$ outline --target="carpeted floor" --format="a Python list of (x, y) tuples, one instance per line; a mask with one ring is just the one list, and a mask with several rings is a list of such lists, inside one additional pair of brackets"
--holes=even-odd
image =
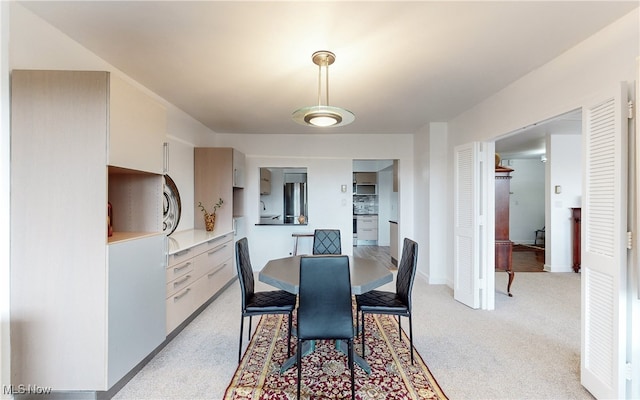
[[(594, 398), (580, 384), (580, 273), (518, 273), (512, 289), (513, 297), (506, 296), (507, 273), (495, 273), (496, 305), (494, 311), (473, 310), (454, 300), (452, 289), (445, 285), (429, 285), (419, 271), (413, 289), (414, 321), (414, 345), (448, 397), (455, 400), (502, 399), (532, 399), (577, 400)], [(240, 291), (237, 283), (232, 285), (155, 357), (115, 396), (113, 400), (187, 400), (222, 399), (237, 366), (238, 337), (240, 321)], [(273, 289), (256, 279), (256, 291)], [(380, 289), (393, 291), (394, 283), (389, 283)]]
[[(423, 399), (444, 400), (445, 396), (417, 351), (414, 351), (414, 362), (412, 366), (408, 336), (404, 334), (399, 339), (397, 322), (389, 315), (370, 315), (366, 316), (367, 331), (366, 357), (372, 371), (368, 375), (361, 367), (355, 366), (355, 383), (356, 399)], [(263, 316), (237, 370), (225, 394), (224, 400), (263, 399), (285, 400), (295, 398), (297, 386), (297, 368), (293, 367), (281, 373), (280, 368), (287, 358), (287, 317), (282, 315)], [(350, 374), (347, 362), (347, 356), (336, 349), (335, 341), (316, 341), (314, 351), (302, 358), (301, 398), (305, 400), (316, 399), (348, 399), (351, 394)], [(360, 336), (356, 342), (356, 355), (361, 352)]]

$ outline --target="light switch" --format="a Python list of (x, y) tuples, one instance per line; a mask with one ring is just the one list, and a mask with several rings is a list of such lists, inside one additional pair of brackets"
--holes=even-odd
[(556, 194), (560, 194), (562, 191), (562, 189), (560, 185), (556, 185), (555, 188), (555, 192)]
[(342, 193), (346, 193), (347, 191), (347, 185), (343, 185), (345, 184), (341, 185), (341, 191)]

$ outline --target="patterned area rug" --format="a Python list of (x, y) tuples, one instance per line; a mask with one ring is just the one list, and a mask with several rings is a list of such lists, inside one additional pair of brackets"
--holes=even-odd
[[(356, 399), (362, 400), (387, 399), (447, 399), (433, 376), (419, 354), (414, 350), (414, 365), (411, 365), (409, 343), (408, 337), (403, 333), (403, 341), (398, 340), (398, 324), (391, 316), (366, 314), (367, 324), (366, 358), (371, 367), (371, 374), (367, 375), (360, 367), (355, 366)], [(262, 316), (255, 333), (225, 393), (224, 400), (239, 399), (269, 400), (274, 399), (295, 399), (297, 387), (297, 370), (295, 366), (281, 374), (280, 367), (287, 357), (286, 341), (287, 333), (286, 315), (267, 315)], [(315, 351), (303, 357), (301, 398), (310, 400), (319, 399), (349, 399), (351, 395), (350, 376), (346, 355), (336, 350), (334, 341), (317, 341)], [(356, 354), (361, 351), (361, 335), (355, 341)], [(292, 340), (292, 355), (295, 355), (295, 336)]]

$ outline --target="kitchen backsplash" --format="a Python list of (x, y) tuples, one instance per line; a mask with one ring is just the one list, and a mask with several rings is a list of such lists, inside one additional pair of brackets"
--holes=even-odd
[(353, 214), (378, 214), (378, 199), (376, 195), (353, 195)]

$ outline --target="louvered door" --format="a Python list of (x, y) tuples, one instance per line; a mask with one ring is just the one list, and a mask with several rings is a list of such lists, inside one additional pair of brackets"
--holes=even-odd
[(624, 365), (627, 327), (625, 294), (626, 289), (627, 171), (627, 89), (625, 84), (583, 107), (583, 129), (585, 164), (582, 217), (582, 317), (581, 374), (582, 384), (597, 398), (625, 398)]
[(480, 273), (479, 220), (479, 208), (480, 204), (479, 197), (480, 190), (479, 167), (479, 143), (475, 142), (455, 147), (454, 208), (454, 299), (474, 309), (480, 308), (480, 288), (479, 279)]

